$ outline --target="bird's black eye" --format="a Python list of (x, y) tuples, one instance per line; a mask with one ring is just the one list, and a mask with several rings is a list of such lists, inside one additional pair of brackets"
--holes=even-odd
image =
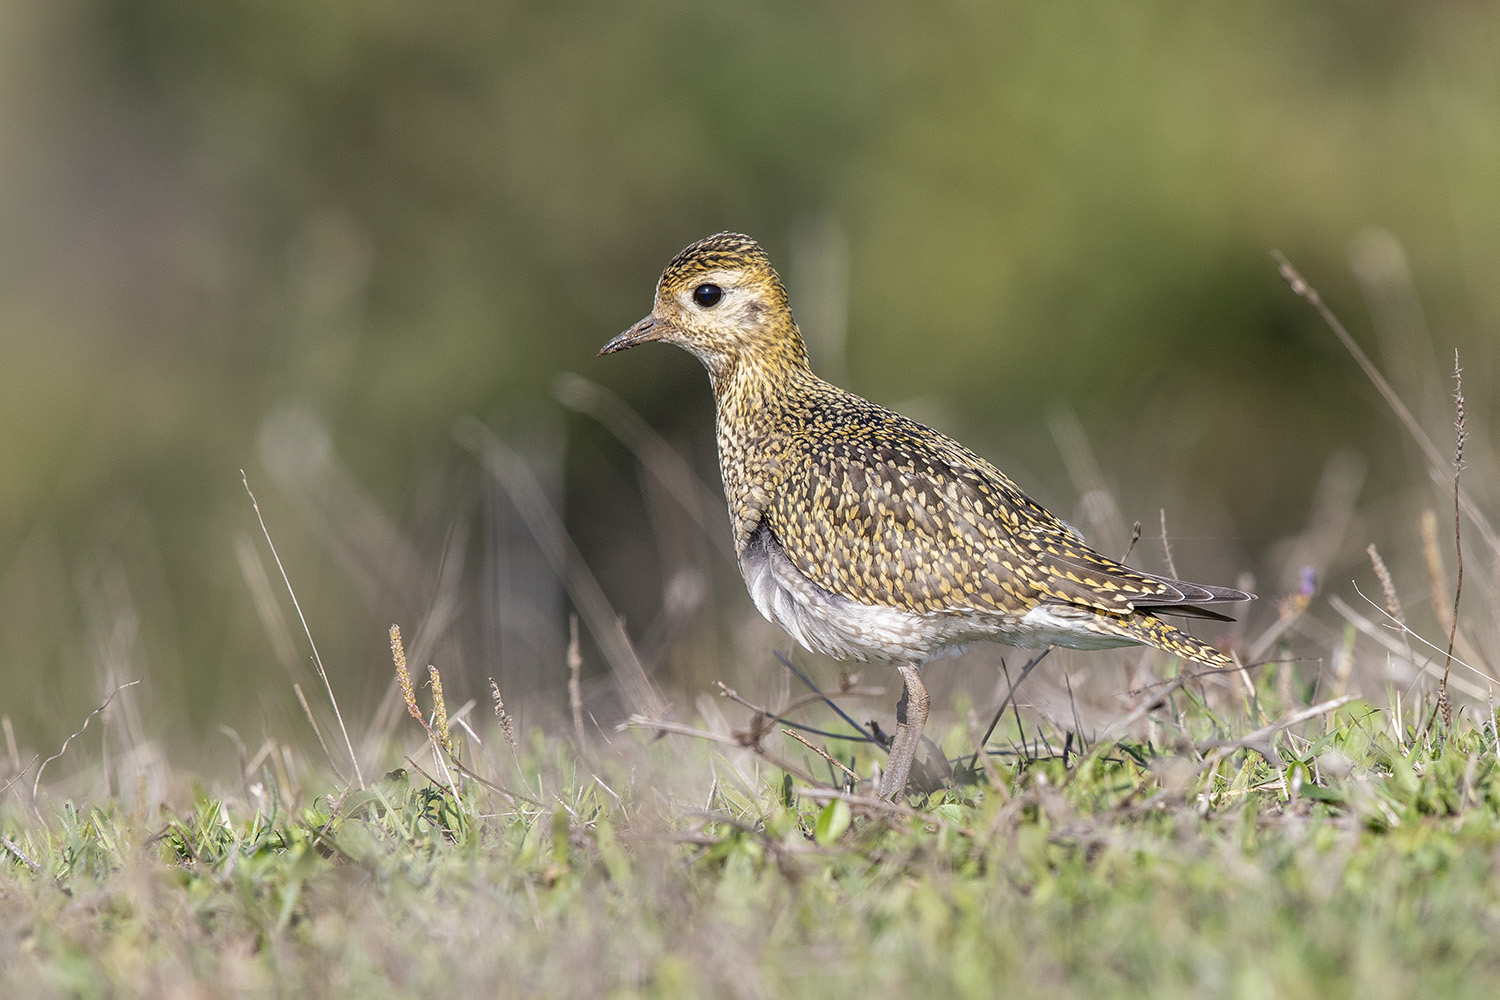
[(710, 308), (716, 305), (722, 298), (722, 290), (718, 285), (705, 283), (696, 287), (692, 294), (694, 302), (701, 308)]

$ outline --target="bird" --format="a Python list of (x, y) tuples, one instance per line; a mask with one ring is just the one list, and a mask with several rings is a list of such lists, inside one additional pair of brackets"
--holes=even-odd
[(1087, 546), (1080, 534), (1031, 498), (988, 460), (926, 425), (821, 379), (813, 371), (783, 283), (763, 248), (749, 236), (725, 231), (690, 244), (668, 263), (656, 286), (652, 312), (604, 345), (600, 357), (656, 340), (686, 349), (706, 367), (714, 396), (720, 468), (739, 566), (754, 606), (806, 649), (838, 659), (894, 664), (905, 683), (878, 795), (891, 800), (904, 794), (931, 704), (919, 667), (970, 642), (993, 641), (1032, 649), (1053, 645), (1089, 650), (1143, 644), (1214, 668), (1234, 665), (1232, 657), (1162, 619), (1162, 614), (1233, 620), (1203, 605), (1249, 601), (1254, 595), (1224, 587), (1195, 584), (1125, 566)]

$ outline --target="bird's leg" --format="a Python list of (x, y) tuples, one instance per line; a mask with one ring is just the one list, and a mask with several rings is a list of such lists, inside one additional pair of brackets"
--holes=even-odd
[(919, 675), (916, 664), (901, 664), (897, 667), (906, 685), (897, 708), (897, 728), (895, 738), (890, 749), (889, 758), (879, 786), (879, 796), (894, 799), (905, 790), (912, 764), (920, 745), (922, 733), (928, 714), (931, 699)]

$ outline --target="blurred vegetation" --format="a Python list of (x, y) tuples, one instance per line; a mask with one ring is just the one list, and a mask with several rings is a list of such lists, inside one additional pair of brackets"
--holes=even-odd
[[(759, 237), (782, 267), (822, 368), (857, 391), (925, 417), (980, 449), (1093, 536), (1165, 513), (1183, 574), (1229, 583), (1248, 570), (1270, 597), (1294, 586), (1302, 564), (1343, 585), (1375, 540), (1394, 561), (1416, 549), (1415, 511), (1444, 496), (1341, 348), (1277, 276), (1268, 251), (1281, 248), (1338, 309), (1436, 438), (1451, 420), (1445, 380), (1453, 347), (1466, 358), (1474, 476), (1489, 475), (1494, 333), (1500, 329), (1500, 9), (1491, 3), (1019, 4), (599, 4), (180, 2), (176, 0), (66, 0), (5, 5), (0, 17), (0, 646), (7, 715), (22, 746), (53, 746), (120, 681), (148, 678), (144, 732), (231, 753), (216, 728), (306, 735), (290, 682), (317, 683), (239, 478), (246, 470), (347, 711), (362, 719), (390, 709), (383, 637), (390, 620), (424, 624), (412, 653), (454, 668), (453, 697), (484, 697), (489, 675), (527, 712), (562, 711), (568, 602), (509, 500), (452, 436), (460, 416), (483, 418), (524, 456), (635, 638), (658, 649), (652, 672), (690, 697), (727, 670), (713, 657), (748, 606), (713, 539), (672, 530), (673, 509), (612, 433), (553, 398), (556, 375), (574, 371), (619, 393), (714, 485), (710, 398), (692, 359), (662, 348), (596, 362), (596, 348), (646, 311), (660, 266), (689, 240), (730, 227)], [(1085, 504), (1094, 467), (1118, 506), (1107, 518)], [(587, 676), (604, 677), (586, 633)], [(1161, 569), (1159, 545), (1136, 558)], [(761, 657), (781, 638), (759, 630)]]

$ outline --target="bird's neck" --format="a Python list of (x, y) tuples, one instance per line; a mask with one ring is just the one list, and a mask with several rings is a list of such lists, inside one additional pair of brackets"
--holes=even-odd
[(783, 413), (820, 381), (808, 366), (804, 356), (795, 363), (788, 363), (783, 359), (755, 357), (740, 357), (722, 366), (717, 372), (710, 368), (710, 375), (720, 422), (728, 419), (732, 422), (743, 420), (754, 422), (768, 415)]
[(819, 381), (810, 369), (808, 356), (799, 332), (793, 327), (789, 330), (778, 331), (757, 337), (753, 349), (739, 350), (708, 357), (699, 356), (709, 373), (715, 396), (721, 407), (726, 401), (734, 399), (750, 399), (771, 403), (788, 394), (794, 395), (805, 390), (806, 385)]
[(777, 359), (741, 357), (714, 377), (717, 435), (720, 465), (737, 547), (742, 551), (759, 524), (784, 473), (789, 449), (803, 420), (802, 412), (809, 397), (816, 396), (821, 382), (810, 370), (803, 354), (793, 365)]

